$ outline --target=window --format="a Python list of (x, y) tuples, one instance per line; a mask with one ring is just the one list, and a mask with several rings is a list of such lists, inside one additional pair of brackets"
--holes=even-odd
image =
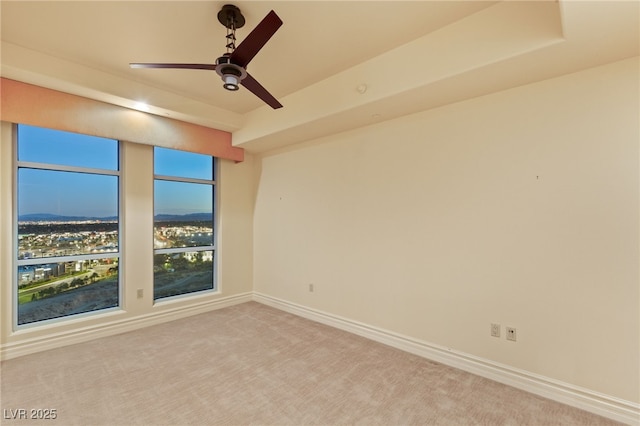
[(16, 323), (20, 325), (120, 306), (119, 263), (120, 256), (119, 225), (119, 141), (24, 125), (17, 125), (17, 231)]
[(214, 158), (206, 155), (154, 147), (154, 300), (191, 293), (215, 289), (214, 276), (214, 256), (215, 250), (214, 225)]

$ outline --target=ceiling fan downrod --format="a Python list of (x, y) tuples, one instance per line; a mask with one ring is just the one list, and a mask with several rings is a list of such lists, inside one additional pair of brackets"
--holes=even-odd
[(226, 46), (226, 54), (216, 59), (216, 71), (223, 81), (223, 86), (226, 90), (237, 91), (241, 82), (247, 75), (246, 70), (239, 66), (231, 63), (230, 57), (236, 49), (236, 38), (235, 33), (237, 28), (241, 28), (245, 23), (245, 19), (238, 7), (233, 5), (227, 4), (222, 7), (217, 16), (220, 23), (226, 27), (227, 31), (226, 38), (227, 42)]
[(245, 19), (238, 7), (233, 5), (228, 4), (223, 6), (221, 10), (217, 13), (218, 20), (222, 25), (226, 27), (227, 31), (226, 37), (227, 41), (226, 47), (228, 56), (235, 50), (236, 46), (235, 47), (236, 38), (235, 33), (236, 29), (243, 27), (245, 23)]

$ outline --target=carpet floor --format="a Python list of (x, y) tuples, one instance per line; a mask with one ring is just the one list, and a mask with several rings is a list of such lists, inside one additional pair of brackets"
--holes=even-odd
[[(341, 331), (254, 302), (250, 302), (131, 332), (3, 361), (1, 365), (1, 403), (4, 425), (327, 425), (614, 425), (613, 421)], [(27, 417), (38, 412), (33, 410), (55, 410), (56, 420), (6, 419), (25, 409)]]

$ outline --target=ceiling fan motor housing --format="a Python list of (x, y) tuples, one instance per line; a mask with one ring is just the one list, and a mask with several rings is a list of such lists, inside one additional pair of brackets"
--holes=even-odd
[(223, 87), (228, 90), (235, 91), (239, 89), (238, 84), (248, 75), (245, 69), (235, 64), (231, 63), (230, 56), (224, 55), (216, 59), (216, 73), (221, 76), (224, 83)]

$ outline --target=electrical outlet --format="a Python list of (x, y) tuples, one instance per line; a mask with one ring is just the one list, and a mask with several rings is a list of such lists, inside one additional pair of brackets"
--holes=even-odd
[(310, 292), (314, 292), (314, 284), (312, 283), (310, 283), (308, 287), (309, 291)]
[(138, 299), (143, 298), (144, 294), (143, 289), (137, 289), (137, 297)]
[(506, 327), (506, 339), (512, 341), (516, 341), (516, 329), (511, 327)]
[(496, 337), (500, 337), (501, 332), (500, 334), (501, 329), (500, 324), (491, 323), (491, 336)]

